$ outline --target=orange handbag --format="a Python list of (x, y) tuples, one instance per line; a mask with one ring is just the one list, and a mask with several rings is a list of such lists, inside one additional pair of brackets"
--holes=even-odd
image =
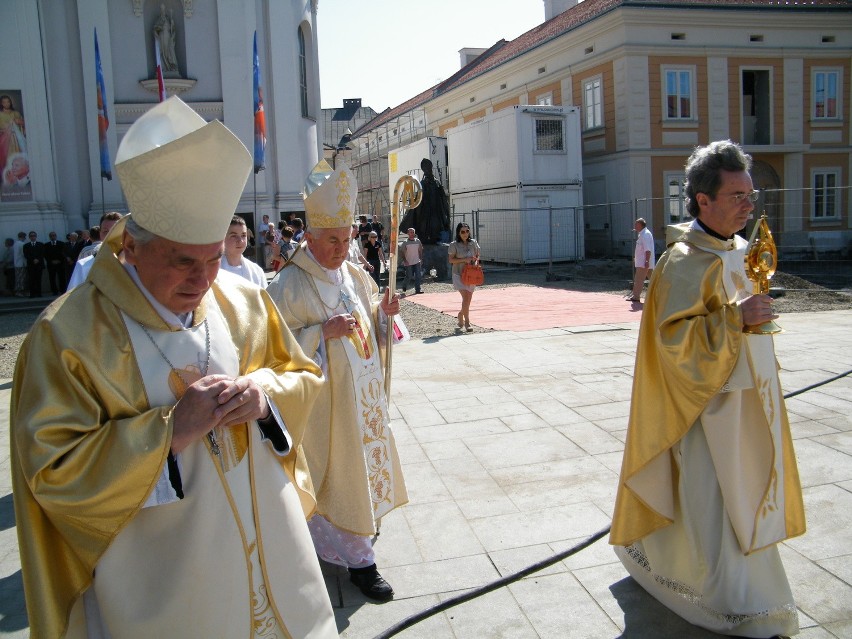
[(477, 260), (474, 264), (465, 264), (462, 270), (461, 277), (461, 281), (466, 286), (481, 286), (484, 282), (484, 271)]

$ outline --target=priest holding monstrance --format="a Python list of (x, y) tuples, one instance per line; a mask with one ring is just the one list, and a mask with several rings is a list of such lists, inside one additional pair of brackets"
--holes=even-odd
[(33, 637), (337, 637), (336, 625), (305, 521), (314, 505), (295, 460), (309, 411), (323, 381), (318, 366), (305, 357), (263, 290), (225, 272), (217, 279), (225, 235), (253, 163), (244, 145), (219, 121), (207, 123), (176, 97), (150, 109), (127, 131), (117, 153), (116, 168), (132, 214), (111, 230), (85, 283), (59, 299), (38, 318), (22, 348), (15, 372), (11, 410), (13, 488), (24, 584)]
[(639, 333), (630, 416), (610, 542), (631, 576), (654, 597), (691, 623), (722, 634), (766, 638), (798, 632), (797, 611), (776, 544), (804, 532), (805, 526), (801, 488), (775, 357), (772, 331), (759, 328), (775, 318), (770, 297), (763, 292), (753, 293), (745, 265), (747, 242), (736, 233), (744, 228), (758, 197), (748, 173), (752, 160), (736, 143), (723, 140), (695, 150), (686, 164), (687, 209), (694, 220), (668, 228), (667, 250), (656, 266), (649, 288)]

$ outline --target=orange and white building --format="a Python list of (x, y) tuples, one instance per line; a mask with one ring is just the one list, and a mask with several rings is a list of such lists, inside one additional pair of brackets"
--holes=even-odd
[(512, 41), (499, 41), (464, 64), (470, 51), (462, 50), (463, 67), (455, 75), (379, 116), (353, 133), (351, 163), (359, 172), (361, 209), (375, 215), (386, 214), (386, 165), (387, 152), (423, 135), (445, 135), (452, 127), (519, 104), (575, 105), (581, 107), (586, 243), (588, 256), (604, 249), (629, 255), (633, 241), (633, 218), (643, 216), (659, 240), (666, 225), (687, 217), (681, 198), (684, 162), (695, 146), (726, 137), (740, 143), (754, 157), (754, 186), (766, 192), (755, 207), (766, 212), (782, 251), (852, 250), (852, 222), (849, 185), (852, 168), (852, 75), (852, 6), (845, 0), (587, 0), (545, 0), (545, 22)]

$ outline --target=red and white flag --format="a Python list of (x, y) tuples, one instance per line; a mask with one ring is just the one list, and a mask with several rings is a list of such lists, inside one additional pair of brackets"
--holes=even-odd
[(155, 51), (156, 73), (158, 84), (158, 89), (159, 101), (162, 102), (167, 99), (163, 77), (161, 56), (159, 43), (156, 37), (154, 39)]

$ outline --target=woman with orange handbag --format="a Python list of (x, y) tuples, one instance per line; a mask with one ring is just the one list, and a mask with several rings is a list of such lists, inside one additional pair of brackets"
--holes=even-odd
[(476, 240), (471, 237), (470, 227), (465, 222), (461, 222), (456, 226), (455, 241), (449, 245), (448, 252), (449, 262), (452, 266), (452, 281), (454, 289), (460, 292), (462, 299), (462, 307), (457, 317), (459, 330), (463, 327), (469, 332), (473, 330), (470, 325), (469, 312), (472, 296), (476, 286), (470, 278), (466, 284), (462, 274), (466, 266), (476, 267), (479, 283), (482, 284), (481, 269), (478, 265), (480, 254), (480, 248)]

